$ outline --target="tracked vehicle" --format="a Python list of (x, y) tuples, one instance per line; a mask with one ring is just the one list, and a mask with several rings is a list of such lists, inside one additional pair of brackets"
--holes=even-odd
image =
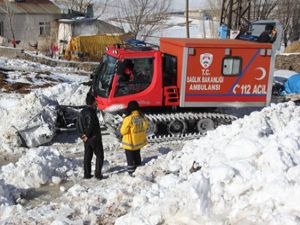
[(101, 59), (100, 63), (93, 76), (93, 82), (91, 90), (98, 100), (98, 107), (103, 113), (105, 125), (117, 129), (122, 120), (122, 115), (129, 101), (134, 100), (138, 101), (149, 122), (149, 133), (153, 140), (158, 140), (172, 138), (178, 139), (188, 136), (194, 137), (205, 133), (221, 124), (228, 124), (236, 118), (231, 115), (213, 113), (212, 108), (221, 107), (235, 107), (264, 106), (269, 104), (271, 99), (272, 79), (274, 58), (271, 44), (240, 40), (200, 39), (170, 38), (160, 38), (160, 48), (136, 41), (122, 45), (108, 46), (105, 54)]

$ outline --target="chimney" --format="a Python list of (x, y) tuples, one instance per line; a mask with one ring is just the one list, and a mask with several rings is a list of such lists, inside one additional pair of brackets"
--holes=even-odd
[(86, 17), (89, 18), (93, 18), (94, 16), (93, 8), (93, 4), (89, 4), (87, 7), (86, 13)]

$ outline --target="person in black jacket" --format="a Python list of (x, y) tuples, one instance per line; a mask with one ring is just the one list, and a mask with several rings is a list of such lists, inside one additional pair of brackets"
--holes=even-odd
[(91, 172), (91, 164), (93, 153), (96, 155), (95, 176), (98, 179), (102, 179), (103, 177), (101, 172), (103, 164), (104, 157), (101, 132), (99, 121), (96, 113), (97, 103), (95, 97), (88, 93), (86, 98), (86, 102), (87, 106), (82, 110), (78, 116), (76, 125), (78, 134), (81, 139), (84, 143), (84, 179), (88, 179), (92, 177)]
[(276, 41), (277, 36), (277, 32), (274, 26), (269, 24), (267, 24), (265, 28), (265, 31), (257, 38), (257, 42), (272, 43)]

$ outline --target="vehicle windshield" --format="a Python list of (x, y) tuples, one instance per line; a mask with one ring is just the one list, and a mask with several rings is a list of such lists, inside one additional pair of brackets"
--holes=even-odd
[(96, 75), (95, 79), (96, 79), (94, 84), (97, 92), (97, 95), (101, 97), (108, 97), (110, 91), (113, 78), (115, 71), (115, 67), (117, 62), (117, 58), (115, 58), (109, 55), (105, 54), (102, 58), (100, 64), (97, 68), (95, 74)]
[[(251, 34), (251, 35), (256, 36), (260, 36), (265, 30), (267, 24), (252, 24), (250, 28)], [(272, 23), (271, 26), (273, 25)]]

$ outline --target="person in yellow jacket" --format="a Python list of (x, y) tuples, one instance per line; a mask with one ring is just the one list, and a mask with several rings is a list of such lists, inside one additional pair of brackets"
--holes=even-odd
[(146, 132), (148, 125), (147, 119), (140, 113), (139, 109), (139, 105), (137, 101), (130, 101), (127, 108), (128, 114), (124, 119), (121, 126), (120, 131), (122, 138), (122, 148), (125, 149), (125, 153), (127, 162), (127, 169), (129, 174), (131, 174), (135, 171), (136, 167), (141, 165), (141, 160), (140, 149), (147, 144)]

